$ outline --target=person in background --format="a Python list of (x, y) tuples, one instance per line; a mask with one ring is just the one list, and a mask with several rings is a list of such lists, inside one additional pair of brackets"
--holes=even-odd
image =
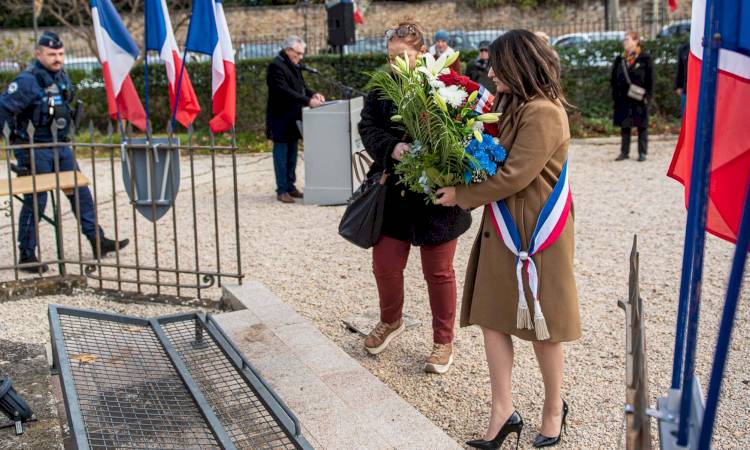
[(684, 115), (684, 112), (686, 101), (687, 71), (688, 61), (690, 50), (690, 43), (684, 43), (678, 47), (677, 70), (675, 81), (675, 93), (681, 98), (681, 116)]
[[(29, 68), (17, 76), (0, 96), (0, 130), (6, 123), (11, 129), (10, 142), (14, 145), (28, 144), (32, 137), (27, 132), (28, 124), (34, 125), (33, 143), (38, 144), (57, 142), (66, 143), (70, 141), (71, 123), (74, 119), (71, 104), (74, 97), (74, 87), (64, 69), (65, 50), (61, 39), (53, 32), (45, 31), (38, 40), (35, 52), (35, 59)], [(75, 215), (79, 211), (80, 232), (89, 240), (94, 256), (101, 258), (112, 252), (117, 252), (128, 245), (129, 239), (117, 241), (106, 238), (101, 227), (97, 226), (95, 204), (89, 187), (81, 187), (65, 193)], [(21, 271), (32, 273), (45, 273), (49, 266), (41, 264), (37, 256), (37, 224), (34, 219), (34, 194), (25, 194), (23, 200), (23, 205), (19, 215), (18, 243), (20, 252), (18, 264), (29, 264), (21, 267)], [(51, 147), (36, 147), (33, 156), (34, 169), (37, 175), (55, 172), (55, 153)], [(72, 148), (68, 146), (57, 146), (57, 169), (61, 172), (79, 170)], [(16, 149), (14, 152), (19, 174), (32, 175), (32, 153), (27, 149)], [(38, 192), (36, 196), (38, 218), (44, 213), (47, 201), (47, 192)]]
[(479, 54), (477, 58), (469, 63), (467, 67), (466, 74), (469, 78), (485, 87), (487, 89), (494, 95), (496, 91), (496, 86), (492, 79), (487, 75), (490, 69), (489, 58), (489, 41), (482, 41), (479, 45)]
[[(653, 95), (654, 83), (652, 57), (642, 49), (639, 34), (634, 31), (626, 32), (623, 42), (624, 53), (617, 56), (613, 64), (611, 74), (611, 85), (614, 104), (613, 124), (621, 129), (621, 150), (615, 161), (620, 161), (628, 159), (632, 128), (636, 127), (638, 131), (638, 161), (645, 161), (647, 156), (649, 103)], [(631, 98), (628, 94), (631, 83), (645, 89), (645, 95), (642, 100)]]
[[(386, 193), (381, 236), (372, 251), (372, 265), (379, 296), (380, 320), (364, 340), (365, 351), (374, 355), (384, 351), (392, 340), (406, 329), (402, 314), (404, 302), (404, 271), (412, 245), (419, 247), (423, 274), (426, 281), (432, 317), (433, 346), (424, 363), (424, 372), (441, 374), (448, 371), (454, 359), (453, 343), (457, 295), (457, 288), (453, 260), (459, 236), (469, 229), (472, 215), (458, 207), (448, 208), (426, 203), (424, 196), (411, 191), (399, 182), (399, 176), (394, 173), (394, 168), (410, 148), (409, 139), (400, 124), (390, 121), (397, 109), (391, 101), (382, 99), (379, 92), (371, 91), (367, 96), (358, 127), (364, 147), (373, 160), (368, 178), (384, 171), (389, 174), (386, 180)], [(396, 57), (407, 54), (412, 68), (426, 50), (422, 27), (415, 21), (407, 19), (385, 32), (389, 59), (393, 62)]]
[(321, 106), (325, 101), (324, 96), (309, 89), (306, 85), (300, 67), (306, 48), (305, 42), (299, 36), (290, 36), (285, 42), (283, 48), (268, 66), (266, 79), (268, 90), (268, 98), (266, 114), (266, 136), (273, 141), (273, 154), (277, 200), (283, 203), (295, 203), (295, 198), (303, 198), (303, 193), (295, 187), (298, 144), (301, 134), (298, 124), (302, 118), (302, 109), (306, 106), (313, 108)]
[[(447, 31), (443, 30), (438, 30), (434, 37), (434, 44), (430, 47), (429, 51), (436, 59), (445, 54), (449, 56), (455, 52), (455, 50), (449, 46), (449, 35)], [(461, 74), (462, 70), (460, 59), (457, 59), (450, 67), (454, 72)]]

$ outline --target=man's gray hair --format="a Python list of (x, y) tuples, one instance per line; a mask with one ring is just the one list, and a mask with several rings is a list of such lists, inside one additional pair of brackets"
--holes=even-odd
[(300, 37), (295, 35), (291, 35), (293, 36), (290, 36), (285, 40), (283, 44), (283, 48), (284, 50), (293, 48), (295, 44), (301, 44), (303, 48), (306, 48), (306, 44), (304, 40)]

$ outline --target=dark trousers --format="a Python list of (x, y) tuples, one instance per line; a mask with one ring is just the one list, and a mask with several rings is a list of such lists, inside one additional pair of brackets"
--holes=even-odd
[[(453, 263), (457, 239), (442, 244), (420, 247), (423, 274), (427, 284), (432, 317), (433, 337), (434, 342), (444, 344), (452, 342), (453, 338), (456, 307), (457, 288)], [(411, 246), (410, 242), (383, 236), (373, 248), (373, 269), (379, 293), (381, 316), (381, 322), (393, 323), (401, 319), (404, 300), (404, 272)]]
[(275, 175), (277, 188), (276, 192), (278, 195), (295, 191), (296, 173), (295, 175), (298, 152), (298, 141), (290, 142), (274, 142), (273, 147), (273, 156)]
[[(34, 203), (32, 194), (26, 194), (24, 198), (19, 217), (18, 242), (20, 251), (22, 256), (29, 256), (34, 254), (37, 246), (37, 235), (34, 220)], [(72, 194), (67, 196), (74, 214), (76, 213), (76, 202), (75, 197), (77, 192), (79, 202), (81, 231), (90, 241), (96, 238), (95, 210), (92, 196), (88, 187), (77, 188)], [(53, 149), (35, 149), (34, 154), (36, 174), (54, 173), (55, 169)], [(68, 147), (58, 149), (58, 162), (60, 171), (68, 171), (77, 170), (78, 166), (74, 158), (72, 150)], [(30, 150), (15, 150), (15, 154), (18, 165), (27, 168), (31, 171)], [(47, 201), (47, 192), (38, 192), (37, 197), (38, 214), (39, 218), (44, 213)], [(57, 195), (53, 190), (52, 195)]]
[[(647, 127), (638, 127), (638, 153), (643, 156), (647, 155), (648, 141), (648, 131)], [(629, 153), (631, 138), (631, 134), (632, 128), (628, 127), (623, 127), (621, 130), (621, 154), (628, 155)]]

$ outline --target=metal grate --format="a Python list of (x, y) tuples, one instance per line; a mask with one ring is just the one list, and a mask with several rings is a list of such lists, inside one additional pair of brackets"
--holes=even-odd
[(183, 359), (201, 390), (234, 443), (238, 448), (249, 449), (287, 449), (294, 450), (294, 446), (269, 411), (226, 356), (217, 343), (205, 330), (203, 323), (197, 318), (191, 321), (175, 322), (163, 325), (166, 334), (179, 355)]
[(72, 435), (79, 449), (307, 449), (311, 447), (300, 434), (298, 421), (270, 389), (212, 320), (200, 314), (184, 314), (148, 320), (125, 316), (49, 305), (49, 311), (55, 369), (59, 370)]

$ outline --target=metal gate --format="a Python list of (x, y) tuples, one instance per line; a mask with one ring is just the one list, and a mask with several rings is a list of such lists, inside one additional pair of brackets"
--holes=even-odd
[[(228, 278), (241, 283), (242, 275), (238, 206), (236, 140), (233, 132), (229, 145), (217, 145), (214, 134), (197, 135), (191, 126), (185, 134), (178, 136), (169, 128), (165, 134), (137, 139), (121, 125), (115, 134), (112, 122), (101, 136), (90, 122), (87, 141), (35, 143), (33, 125), (27, 129), (30, 143), (14, 144), (7, 123), (2, 126), (2, 156), (4, 167), (0, 166), (0, 208), (5, 211), (0, 217), (0, 258), (0, 281), (22, 280), (39, 274), (27, 275), (22, 269), (49, 267), (51, 274), (85, 276), (90, 286), (100, 289), (133, 292), (138, 294), (201, 298)], [(20, 214), (25, 214), (25, 235), (38, 243), (34, 252), (38, 263), (21, 264), (18, 238)], [(131, 242), (123, 249), (117, 244), (109, 256), (102, 256), (102, 237), (98, 231), (88, 243), (86, 233), (92, 238), (92, 221), (94, 230), (101, 228), (107, 238), (117, 241), (128, 238)], [(88, 207), (86, 190), (90, 192), (93, 211)], [(67, 197), (69, 208), (62, 207), (63, 197)]]

